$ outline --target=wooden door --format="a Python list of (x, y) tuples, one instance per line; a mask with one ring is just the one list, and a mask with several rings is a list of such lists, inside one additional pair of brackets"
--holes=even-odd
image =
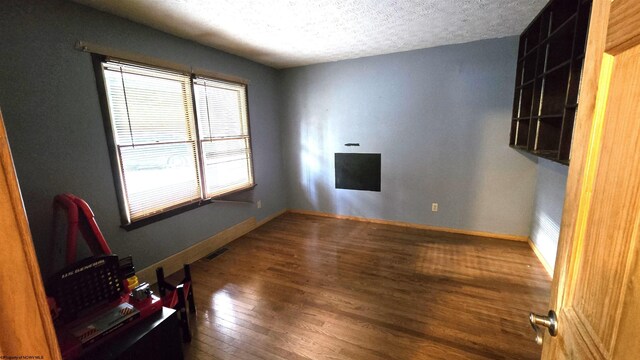
[(1, 113), (0, 115), (0, 267), (0, 358), (25, 358), (61, 359), (52, 322), (46, 302), (44, 290), (27, 221), (8, 143)]
[(553, 338), (546, 333), (543, 346), (543, 359), (640, 359), (640, 268), (638, 252), (638, 241), (640, 226), (640, 0), (594, 0), (581, 92), (565, 201), (558, 255), (550, 305), (558, 316), (558, 335)]

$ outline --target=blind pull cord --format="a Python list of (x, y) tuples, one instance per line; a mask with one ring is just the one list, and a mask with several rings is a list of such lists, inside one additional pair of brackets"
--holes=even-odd
[(207, 121), (209, 132), (209, 138), (212, 138), (213, 136), (211, 129), (210, 117), (209, 108), (209, 103), (208, 98), (207, 87), (208, 87), (206, 82), (204, 82), (203, 87), (204, 85), (205, 94), (205, 98), (207, 110)]
[(128, 104), (126, 87), (124, 82), (123, 71), (121, 66), (120, 68), (121, 80), (122, 84), (125, 103), (126, 110), (127, 114), (127, 120), (133, 149), (135, 149), (135, 143), (133, 134), (132, 130), (132, 126), (130, 117), (129, 108)]

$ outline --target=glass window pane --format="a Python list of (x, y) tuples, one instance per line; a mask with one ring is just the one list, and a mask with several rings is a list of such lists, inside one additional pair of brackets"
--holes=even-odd
[(203, 142), (202, 145), (205, 161), (204, 171), (206, 178), (206, 191), (208, 196), (215, 196), (227, 192), (242, 188), (248, 187), (253, 184), (253, 180), (251, 172), (250, 151), (247, 145), (248, 139), (234, 139), (232, 140), (222, 140)]
[(195, 166), (195, 145), (192, 141), (187, 143), (148, 145), (144, 145), (132, 147), (121, 147), (120, 152), (122, 161), (123, 175), (131, 218), (134, 220), (176, 205), (191, 202), (200, 198), (199, 182)]

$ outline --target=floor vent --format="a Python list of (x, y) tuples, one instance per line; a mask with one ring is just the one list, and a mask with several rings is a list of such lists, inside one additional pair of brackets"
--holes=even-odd
[(221, 255), (227, 251), (229, 249), (224, 247), (223, 247), (211, 253), (205, 257), (208, 261), (209, 261)]

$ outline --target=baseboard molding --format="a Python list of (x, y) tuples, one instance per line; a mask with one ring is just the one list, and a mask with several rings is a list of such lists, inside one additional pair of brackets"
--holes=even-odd
[(532, 238), (528, 238), (527, 241), (529, 245), (533, 251), (540, 262), (543, 266), (550, 277), (553, 278), (553, 269), (543, 256), (542, 254), (536, 245), (531, 239)]
[(261, 227), (263, 225), (284, 214), (289, 210), (285, 208), (263, 219), (258, 222), (257, 223), (255, 228)]
[(202, 258), (221, 247), (263, 225), (286, 212), (286, 209), (273, 214), (258, 222), (252, 217), (243, 221), (185, 249), (173, 255), (136, 272), (136, 274), (140, 282), (156, 283), (155, 269), (161, 266), (163, 267), (165, 275), (169, 275), (182, 269), (183, 265), (192, 263)]
[(398, 226), (412, 228), (450, 233), (483, 237), (487, 237), (504, 240), (527, 242), (529, 237), (525, 236), (493, 233), (478, 231), (460, 229), (425, 225), (406, 222), (388, 220), (371, 218), (360, 217), (343, 215), (314, 211), (294, 209), (289, 209), (288, 212), (307, 215), (321, 216), (339, 219), (343, 219), (373, 223)]
[(522, 236), (475, 231), (451, 228), (431, 226), (406, 222), (334, 214), (315, 211), (292, 209), (283, 209), (259, 221), (252, 217), (241, 222), (183, 250), (171, 256), (136, 272), (140, 282), (156, 283), (155, 268), (162, 266), (166, 275), (179, 271), (185, 263), (192, 263), (204, 257), (212, 252), (287, 212), (300, 214), (326, 217), (397, 226), (450, 233), (493, 238), (505, 240), (528, 242), (548, 272), (551, 273), (550, 268), (535, 246), (528, 237)]

